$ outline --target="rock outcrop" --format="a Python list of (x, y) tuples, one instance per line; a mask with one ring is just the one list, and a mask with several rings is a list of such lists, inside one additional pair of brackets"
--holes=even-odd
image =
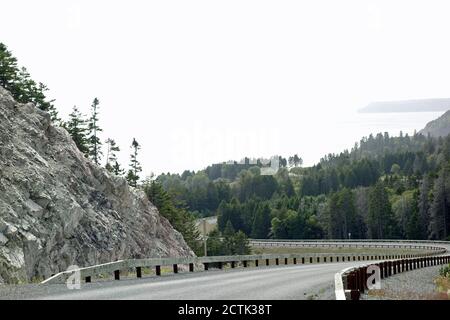
[(450, 134), (450, 110), (446, 111), (443, 115), (438, 118), (427, 123), (424, 129), (423, 129), (418, 132), (424, 135), (427, 136), (428, 134), (434, 137), (440, 137), (438, 136), (444, 137)]
[(14, 283), (46, 278), (65, 269), (71, 265), (86, 266), (128, 258), (193, 256), (194, 254), (186, 244), (181, 234), (173, 229), (169, 222), (162, 217), (142, 192), (129, 187), (123, 178), (115, 176), (87, 160), (77, 148), (66, 130), (52, 125), (48, 114), (36, 108), (31, 104), (18, 104), (7, 91), (0, 87), (0, 283)]

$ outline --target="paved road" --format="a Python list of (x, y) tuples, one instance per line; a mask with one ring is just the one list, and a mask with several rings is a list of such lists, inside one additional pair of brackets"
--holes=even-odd
[(171, 300), (182, 299), (204, 300), (219, 299), (231, 300), (236, 299), (242, 300), (249, 299), (310, 299), (315, 293), (326, 299), (334, 299), (334, 274), (344, 268), (357, 264), (357, 262), (317, 264), (307, 265), (295, 265), (222, 270), (194, 273), (189, 273), (159, 277), (155, 277), (99, 283), (83, 284), (81, 290), (67, 290), (64, 285), (52, 285), (48, 292), (31, 298), (44, 299), (165, 299)]
[[(226, 300), (265, 299), (271, 300), (280, 299), (306, 299), (317, 296), (326, 299), (334, 299), (334, 275), (343, 269), (367, 262), (360, 262), (331, 263), (279, 266), (267, 266), (218, 270), (211, 270), (207, 272), (189, 273), (183, 273), (158, 277), (149, 277), (141, 279), (125, 279), (117, 281), (96, 282), (82, 285), (81, 290), (68, 290), (65, 285), (35, 285), (12, 287), (0, 287), (0, 299), (111, 299), (148, 299), (153, 300), (160, 299), (173, 300), (182, 299), (207, 300), (222, 299)], [(450, 244), (442, 245), (450, 249)]]

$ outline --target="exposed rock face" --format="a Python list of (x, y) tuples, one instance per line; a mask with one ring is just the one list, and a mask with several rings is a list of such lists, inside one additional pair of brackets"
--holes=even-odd
[(427, 124), (424, 129), (420, 130), (419, 133), (421, 133), (426, 136), (429, 134), (434, 137), (440, 137), (438, 136), (444, 137), (450, 134), (450, 110), (446, 111), (443, 115), (436, 119), (427, 123)]
[(181, 236), (148, 200), (142, 192), (129, 187), (124, 179), (113, 175), (90, 162), (79, 151), (66, 130), (52, 125), (48, 114), (39, 110), (32, 105), (16, 103), (8, 92), (0, 87), (0, 283), (11, 283), (30, 280), (37, 277), (48, 277), (52, 274), (65, 270), (70, 265), (86, 266), (128, 258), (193, 256), (194, 255)]

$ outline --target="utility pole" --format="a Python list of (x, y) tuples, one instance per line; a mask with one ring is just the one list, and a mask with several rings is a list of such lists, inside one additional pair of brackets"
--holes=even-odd
[(204, 256), (207, 256), (207, 243), (206, 226), (206, 218), (204, 218), (202, 219), (203, 225), (203, 234), (204, 250)]

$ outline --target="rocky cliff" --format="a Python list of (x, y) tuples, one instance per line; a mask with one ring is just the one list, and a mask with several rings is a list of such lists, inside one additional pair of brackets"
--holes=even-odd
[(181, 236), (148, 200), (142, 192), (129, 187), (124, 179), (113, 175), (93, 164), (80, 153), (66, 130), (52, 125), (48, 114), (39, 110), (32, 105), (16, 103), (8, 92), (0, 87), (0, 283), (13, 283), (48, 277), (52, 274), (63, 271), (70, 265), (87, 266), (127, 258), (178, 256), (190, 256), (194, 255)]
[(429, 134), (434, 137), (438, 137), (440, 136), (444, 137), (450, 134), (450, 110), (446, 111), (443, 115), (436, 119), (427, 123), (427, 124), (424, 129), (420, 130), (419, 133), (423, 133), (426, 137)]

